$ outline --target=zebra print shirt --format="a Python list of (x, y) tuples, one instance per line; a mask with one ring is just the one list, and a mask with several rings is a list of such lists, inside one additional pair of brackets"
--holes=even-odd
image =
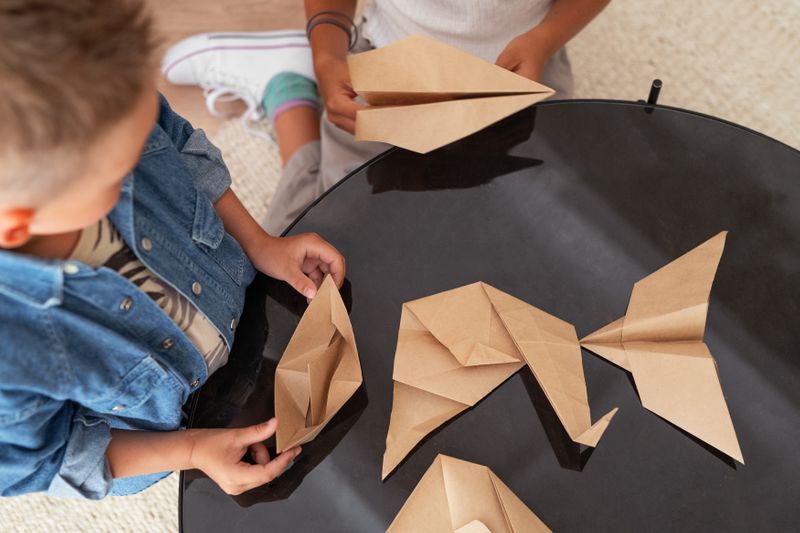
[(223, 338), (211, 322), (186, 298), (175, 289), (147, 268), (127, 245), (109, 219), (104, 218), (93, 226), (84, 229), (75, 248), (69, 259), (81, 262), (94, 268), (104, 267), (114, 270), (131, 282), (153, 299), (178, 326), (196, 347), (203, 357), (208, 367), (209, 375), (225, 364), (228, 358), (229, 352)]

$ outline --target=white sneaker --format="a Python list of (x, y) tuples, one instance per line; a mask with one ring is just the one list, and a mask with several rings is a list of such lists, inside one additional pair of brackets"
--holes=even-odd
[(244, 100), (248, 108), (244, 120), (257, 120), (264, 115), (260, 103), (267, 84), (276, 74), (288, 71), (300, 74), (315, 81), (311, 51), (305, 32), (301, 30), (286, 30), (265, 32), (226, 32), (199, 34), (186, 38), (169, 48), (163, 58), (161, 69), (165, 78), (172, 83), (182, 85), (197, 85), (204, 89), (207, 108), (212, 115), (221, 116), (216, 107), (216, 101)]

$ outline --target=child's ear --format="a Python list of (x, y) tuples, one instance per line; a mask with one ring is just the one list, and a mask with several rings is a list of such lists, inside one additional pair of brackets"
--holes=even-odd
[(0, 247), (5, 248), (17, 248), (27, 243), (30, 239), (30, 225), (33, 219), (34, 213), (33, 209), (8, 209), (0, 211)]

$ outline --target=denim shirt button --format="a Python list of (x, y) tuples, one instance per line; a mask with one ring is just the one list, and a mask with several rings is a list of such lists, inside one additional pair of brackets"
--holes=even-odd
[(120, 303), (119, 308), (121, 311), (126, 312), (130, 310), (132, 306), (133, 300), (129, 297), (125, 297)]
[(236, 328), (237, 322), (235, 318), (231, 320), (230, 325), (230, 330), (232, 331)]
[(79, 272), (79, 268), (76, 264), (69, 262), (65, 264), (64, 264), (62, 268), (63, 272), (68, 275), (73, 275), (78, 273)]
[(152, 242), (149, 238), (145, 237), (141, 239), (140, 244), (141, 248), (146, 252), (150, 252), (152, 250), (153, 244), (152, 246)]
[(126, 406), (122, 405), (114, 405), (111, 410), (114, 412), (118, 412), (124, 410)]
[(190, 385), (192, 388), (196, 388), (200, 383), (200, 379), (199, 378), (195, 378), (191, 383)]
[(164, 350), (168, 350), (174, 345), (174, 341), (173, 339), (168, 337), (162, 341), (161, 346)]
[(194, 281), (191, 286), (191, 289), (193, 293), (197, 296), (201, 295), (202, 290), (202, 286), (198, 281)]

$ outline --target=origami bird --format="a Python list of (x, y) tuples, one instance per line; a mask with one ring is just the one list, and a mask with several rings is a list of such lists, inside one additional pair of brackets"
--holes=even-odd
[(527, 363), (570, 437), (575, 441), (592, 447), (596, 445), (617, 409), (612, 410), (592, 426), (591, 421), (579, 342), (572, 325), (482, 282), (478, 282), (403, 304), (393, 375), (394, 397), (381, 475), (384, 479), (427, 434), (459, 413), (474, 405)]

